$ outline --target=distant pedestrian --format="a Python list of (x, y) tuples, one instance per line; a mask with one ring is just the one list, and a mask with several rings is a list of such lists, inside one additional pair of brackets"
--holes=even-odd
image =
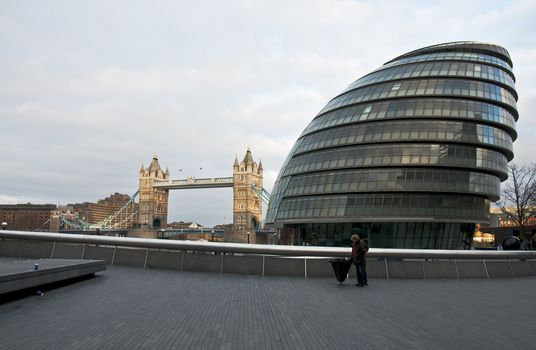
[(357, 235), (352, 235), (351, 239), (352, 241), (352, 263), (356, 266), (357, 282), (356, 287), (363, 287), (368, 284), (367, 278), (366, 267), (366, 258), (365, 256), (368, 251), (368, 247), (366, 243)]
[(503, 250), (520, 250), (521, 246), (520, 234), (520, 230), (514, 229), (512, 235), (512, 236), (507, 237), (503, 240), (501, 245), (502, 245)]

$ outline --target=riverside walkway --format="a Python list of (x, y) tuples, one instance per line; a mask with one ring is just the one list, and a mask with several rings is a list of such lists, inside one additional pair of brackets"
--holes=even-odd
[(456, 280), (371, 279), (367, 288), (354, 287), (353, 269), (350, 280), (341, 285), (332, 278), (305, 278), (184, 272), (116, 266), (110, 266), (94, 278), (46, 291), (43, 296), (33, 295), (0, 304), (0, 349), (387, 349), (534, 349), (536, 342), (536, 297), (536, 277)]

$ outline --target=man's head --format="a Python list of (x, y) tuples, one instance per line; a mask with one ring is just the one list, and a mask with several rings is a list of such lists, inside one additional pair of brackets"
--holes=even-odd
[(513, 236), (519, 237), (520, 235), (520, 231), (518, 229), (514, 229), (513, 232)]
[(360, 240), (360, 237), (357, 235), (355, 234), (351, 236), (351, 238), (352, 242), (356, 242)]

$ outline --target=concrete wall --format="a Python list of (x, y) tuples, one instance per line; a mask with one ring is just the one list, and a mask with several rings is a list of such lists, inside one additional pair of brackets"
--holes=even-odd
[(243, 274), (250, 275), (263, 275), (263, 268), (264, 260), (263, 256), (241, 256), (223, 255), (223, 265), (222, 272), (225, 273)]
[(113, 261), (114, 265), (128, 266), (137, 267), (145, 267), (146, 259), (148, 259), (148, 249), (123, 248), (117, 248), (115, 252), (115, 257)]
[(334, 272), (328, 258), (307, 258), (305, 262), (306, 262), (306, 277), (334, 277)]
[(55, 243), (53, 249), (51, 256), (51, 258), (56, 259), (83, 259), (84, 249), (84, 244), (73, 244), (59, 243)]
[(221, 272), (222, 266), (223, 261), (222, 260), (224, 255), (215, 255), (203, 253), (186, 253), (183, 258), (182, 265), (182, 271), (212, 272)]
[(104, 246), (92, 245), (85, 245), (84, 250), (83, 257), (84, 259), (105, 260), (109, 264), (113, 264), (115, 253), (115, 247)]
[(424, 278), (430, 279), (439, 278), (451, 278), (455, 279), (458, 278), (458, 273), (456, 265), (454, 261), (424, 261), (423, 264), (424, 274)]
[(305, 277), (305, 259), (301, 258), (292, 258), (276, 257), (266, 256), (265, 258), (264, 275), (290, 276), (301, 277)]
[[(76, 244), (0, 239), (0, 257), (74, 259), (89, 259), (104, 260), (111, 265), (121, 265), (145, 268), (166, 269), (181, 271), (189, 271), (277, 276), (290, 276), (312, 278), (324, 277), (335, 278), (328, 258), (283, 257), (255, 255), (215, 255), (207, 253), (196, 253), (179, 251), (92, 245), (88, 244)], [(531, 276), (536, 276), (536, 260), (453, 260), (390, 260), (370, 258), (367, 261), (367, 274), (370, 279), (420, 279), (513, 278)], [(351, 267), (349, 274), (349, 280), (355, 279), (355, 268)]]
[(0, 240), (0, 256), (7, 257), (21, 257), (23, 250), (24, 241), (14, 240)]
[(176, 270), (180, 271), (182, 266), (183, 252), (171, 251), (149, 250), (146, 268), (165, 269)]

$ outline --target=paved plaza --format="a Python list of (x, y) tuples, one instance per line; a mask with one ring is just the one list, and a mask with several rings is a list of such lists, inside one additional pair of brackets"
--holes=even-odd
[(371, 280), (366, 288), (355, 288), (353, 278), (340, 285), (333, 279), (308, 279), (289, 277), (268, 277), (221, 274), (180, 272), (109, 266), (107, 271), (99, 272), (96, 277), (44, 292), (43, 296), (33, 295), (0, 304), (0, 349), (7, 349), (457, 349), (534, 349), (536, 345), (536, 306), (536, 278), (473, 280)]

